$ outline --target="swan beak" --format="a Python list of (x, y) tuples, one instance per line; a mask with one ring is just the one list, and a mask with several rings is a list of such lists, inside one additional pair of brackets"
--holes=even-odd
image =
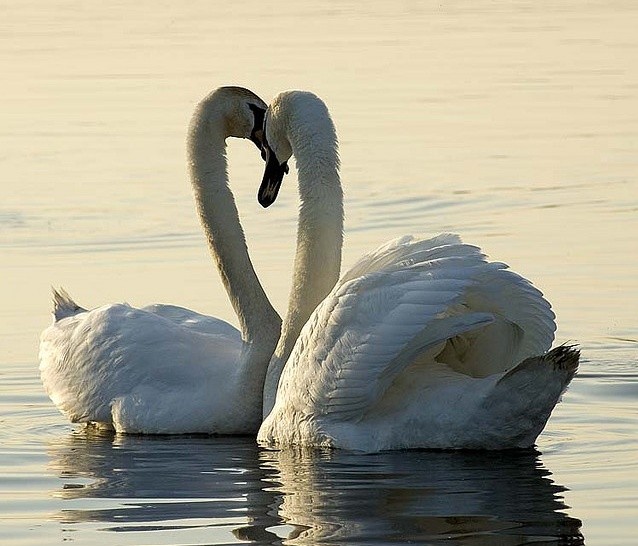
[(279, 164), (275, 154), (270, 151), (266, 154), (267, 160), (262, 182), (258, 192), (258, 202), (265, 208), (273, 204), (276, 199), (285, 174), (289, 171), (287, 163)]

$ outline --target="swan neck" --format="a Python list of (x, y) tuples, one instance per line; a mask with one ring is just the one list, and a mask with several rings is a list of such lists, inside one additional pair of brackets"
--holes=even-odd
[(192, 120), (188, 141), (189, 166), (197, 210), (209, 248), (233, 307), (238, 317), (244, 342), (257, 342), (258, 347), (270, 356), (279, 336), (281, 319), (270, 303), (257, 276), (250, 258), (234, 198), (228, 184), (225, 124), (221, 114), (217, 120), (214, 112), (204, 110), (204, 105), (199, 108)]
[(328, 117), (323, 137), (312, 140), (302, 139), (300, 143), (292, 136), (290, 140), (297, 165), (299, 190), (301, 204), (298, 222), (297, 243), (289, 305), (278, 344), (268, 369), (264, 391), (264, 417), (270, 413), (275, 399), (279, 378), (305, 323), (319, 304), (324, 300), (336, 283), (339, 277), (343, 239), (343, 193), (339, 173), (339, 160), (334, 127)]

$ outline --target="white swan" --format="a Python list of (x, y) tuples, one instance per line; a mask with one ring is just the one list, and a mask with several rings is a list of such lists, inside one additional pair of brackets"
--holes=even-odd
[(241, 325), (241, 332), (224, 321), (170, 305), (155, 305), (139, 309), (116, 303), (86, 312), (62, 291), (54, 293), (54, 323), (42, 333), (40, 351), (40, 370), (45, 389), (57, 407), (73, 422), (92, 422), (127, 433), (206, 433), (237, 434), (256, 433), (262, 418), (262, 389), (268, 363), (279, 337), (281, 321), (264, 292), (251, 263), (233, 197), (227, 183), (226, 137), (251, 138), (259, 147), (265, 103), (249, 90), (225, 86), (214, 91), (199, 104), (192, 119), (188, 141), (190, 171), (199, 214), (213, 256)]
[[(326, 446), (367, 451), (409, 448), (465, 448), (496, 449), (532, 446), (576, 371), (580, 352), (564, 345), (550, 351), (555, 329), (554, 315), (541, 293), (522, 277), (508, 270), (506, 264), (489, 262), (477, 247), (463, 244), (457, 235), (442, 235), (426, 241), (403, 236), (362, 257), (341, 279), (304, 325), (297, 340), (299, 324), (285, 319), (281, 338), (268, 370), (264, 393), (264, 421), (257, 436), (261, 445), (287, 445)], [(294, 154), (299, 168), (298, 179), (303, 211), (317, 223), (311, 228), (300, 221), (300, 247), (305, 246), (305, 235), (319, 228), (314, 254), (297, 255), (297, 271), (329, 279), (339, 258), (341, 246), (340, 217), (333, 212), (341, 198), (336, 134), (325, 104), (312, 93), (293, 91), (277, 95), (267, 110), (264, 126), (267, 165), (259, 196), (264, 207), (274, 202), (284, 173), (285, 162)]]

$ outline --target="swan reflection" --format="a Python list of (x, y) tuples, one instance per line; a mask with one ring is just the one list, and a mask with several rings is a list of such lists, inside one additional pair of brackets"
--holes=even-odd
[(50, 467), (62, 480), (61, 488), (54, 494), (62, 499), (61, 510), (55, 516), (64, 532), (74, 532), (75, 539), (96, 523), (106, 524), (102, 531), (136, 533), (162, 531), (153, 541), (226, 543), (237, 539), (262, 544), (311, 544), (324, 543), (347, 544), (412, 541), (431, 544), (514, 545), (531, 542), (583, 544), (580, 521), (565, 514), (566, 507), (560, 495), (566, 489), (552, 481), (537, 452), (393, 452), (368, 455), (350, 453), (295, 450), (279, 451), (260, 450), (251, 438), (163, 437), (115, 436), (84, 429), (49, 445)]
[(190, 436), (160, 437), (115, 435), (86, 428), (75, 432), (49, 446), (50, 467), (63, 481), (62, 488), (54, 494), (64, 500), (61, 510), (55, 516), (65, 529), (77, 531), (84, 525), (100, 522), (110, 524), (102, 530), (120, 532), (169, 531), (181, 539), (191, 540), (204, 538), (213, 542), (226, 541), (230, 531), (240, 533), (247, 522), (263, 530), (261, 536), (277, 541), (277, 536), (264, 530), (280, 522), (277, 518), (268, 516), (269, 505), (273, 503), (273, 493), (263, 490), (265, 474), (259, 465), (259, 450), (252, 438), (222, 437), (218, 438)]
[(341, 452), (315, 452), (300, 450), (262, 451), (263, 467), (271, 470), (270, 477), (280, 494), (279, 516), (295, 530), (287, 536), (294, 544), (342, 543), (355, 544), (380, 540), (390, 542), (404, 541), (472, 545), (513, 545), (531, 542), (582, 544), (581, 521), (560, 512), (567, 508), (560, 495), (565, 488), (554, 483), (535, 452), (389, 452), (376, 455), (363, 455)]

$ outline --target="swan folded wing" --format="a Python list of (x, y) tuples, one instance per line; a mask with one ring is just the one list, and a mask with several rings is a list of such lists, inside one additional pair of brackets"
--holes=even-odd
[(280, 388), (288, 392), (284, 396), (297, 398), (295, 405), (299, 408), (306, 407), (316, 414), (328, 414), (340, 419), (355, 419), (377, 401), (396, 377), (418, 353), (444, 343), (449, 338), (486, 325), (493, 321), (490, 313), (474, 313), (462, 306), (463, 313), (450, 316), (450, 309), (460, 303), (480, 270), (489, 266), (480, 253), (472, 252), (466, 255), (447, 257), (405, 266), (401, 269), (390, 267), (339, 284), (317, 310), (305, 326), (282, 377)]
[(160, 391), (173, 389), (195, 389), (211, 382), (220, 381), (234, 368), (241, 350), (241, 340), (238, 332), (230, 336), (203, 333), (193, 329), (180, 326), (161, 315), (121, 304), (113, 304), (56, 322), (42, 333), (40, 353), (40, 370), (45, 389), (58, 408), (76, 422), (108, 422), (111, 418), (111, 402), (143, 386)]
[(183, 307), (169, 304), (154, 304), (142, 308), (141, 310), (163, 317), (183, 327), (205, 334), (222, 335), (241, 342), (241, 334), (238, 329), (225, 321), (212, 316), (204, 315)]

